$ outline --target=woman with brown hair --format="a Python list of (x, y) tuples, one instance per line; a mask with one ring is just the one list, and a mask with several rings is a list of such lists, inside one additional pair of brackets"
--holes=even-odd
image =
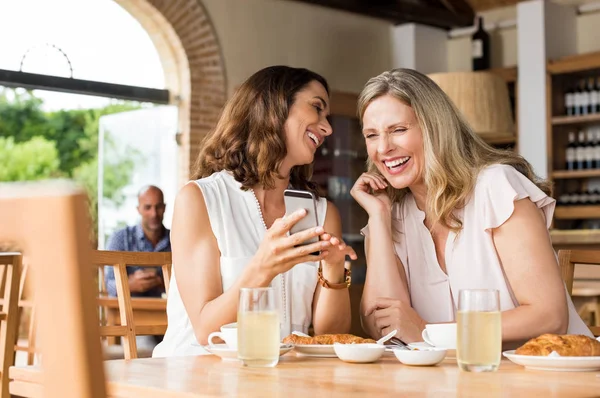
[(549, 195), (549, 183), (536, 178), (530, 164), (515, 152), (491, 148), (474, 132), (446, 94), (428, 77), (410, 69), (395, 69), (370, 79), (359, 96), (358, 107), (369, 159), (369, 169), (355, 183), (351, 194), (369, 215), (368, 225), (364, 230), (368, 267), (361, 312), (364, 327), (375, 339), (393, 329), (398, 329), (398, 337), (408, 342), (420, 341), (426, 323), (455, 322), (458, 294), (460, 289), (494, 289), (499, 291), (502, 320), (502, 337), (504, 342), (513, 345), (545, 333), (590, 333), (577, 314), (563, 283), (548, 231), (556, 202)]
[[(307, 214), (303, 210), (286, 215), (283, 192), (289, 187), (313, 192), (318, 197), (316, 187), (310, 180), (315, 151), (333, 131), (326, 118), (329, 112), (328, 84), (322, 76), (308, 70), (281, 66), (274, 66), (260, 70), (243, 83), (226, 105), (217, 126), (206, 138), (197, 160), (194, 181), (184, 186), (176, 199), (172, 227), (173, 272), (167, 305), (168, 329), (162, 343), (156, 347), (153, 356), (192, 355), (206, 352), (195, 343), (206, 344), (208, 335), (226, 324), (236, 321), (239, 291), (243, 287), (273, 287), (280, 298), (281, 337), (294, 331), (307, 332), (311, 322), (316, 334), (348, 332), (350, 325), (350, 300), (345, 278), (344, 260), (346, 255), (356, 258), (354, 251), (342, 242), (340, 216), (334, 205), (321, 198), (317, 202), (318, 227), (289, 235), (290, 228)], [(296, 245), (318, 236), (318, 242), (302, 246)]]

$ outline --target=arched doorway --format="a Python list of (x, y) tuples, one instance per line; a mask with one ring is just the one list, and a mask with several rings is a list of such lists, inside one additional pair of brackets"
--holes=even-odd
[(171, 94), (171, 102), (179, 107), (180, 155), (180, 169), (179, 174), (181, 182), (187, 180), (203, 138), (217, 122), (220, 111), (226, 100), (227, 86), (223, 56), (214, 29), (207, 13), (199, 0), (114, 0), (139, 21), (151, 38), (160, 56), (164, 71), (167, 88)]

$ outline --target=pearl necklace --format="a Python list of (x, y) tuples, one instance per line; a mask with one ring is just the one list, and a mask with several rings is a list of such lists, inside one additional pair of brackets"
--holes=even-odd
[[(285, 279), (284, 274), (280, 274), (281, 283), (282, 301), (283, 319), (285, 323), (287, 320), (287, 301), (286, 294)], [(258, 212), (263, 225), (266, 232), (268, 229), (258, 199), (253, 189), (250, 189), (255, 201)]]

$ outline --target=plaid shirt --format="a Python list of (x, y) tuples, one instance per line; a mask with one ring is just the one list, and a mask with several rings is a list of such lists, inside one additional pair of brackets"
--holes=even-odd
[[(147, 239), (140, 224), (129, 227), (129, 226), (115, 232), (110, 238), (107, 245), (107, 250), (116, 251), (147, 252), (171, 252), (170, 235), (170, 230), (166, 229), (162, 239), (158, 243), (154, 248), (151, 242)], [(116, 285), (113, 266), (105, 266), (105, 278), (107, 290), (110, 296), (116, 296)], [(160, 286), (143, 293), (132, 293), (132, 296), (151, 297), (160, 297), (164, 290), (164, 286)], [(127, 274), (129, 275), (140, 269), (153, 269), (146, 267), (127, 266)], [(156, 267), (158, 273), (162, 278), (162, 268)]]

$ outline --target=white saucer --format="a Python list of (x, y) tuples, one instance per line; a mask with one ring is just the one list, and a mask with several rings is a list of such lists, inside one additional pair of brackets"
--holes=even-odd
[[(237, 349), (230, 348), (225, 344), (216, 344), (211, 346), (211, 345), (202, 346), (203, 348), (212, 354), (220, 357), (224, 360), (238, 360), (238, 356)], [(281, 344), (280, 349), (280, 356), (281, 356), (292, 350), (294, 347), (289, 344)]]
[(584, 356), (576, 357), (558, 356), (554, 357), (548, 356), (539, 356), (519, 355), (515, 354), (515, 350), (511, 350), (503, 352), (503, 355), (511, 361), (528, 369), (536, 370), (559, 371), (567, 371), (571, 372), (580, 371), (595, 371), (600, 370), (600, 356)]
[(303, 345), (299, 344), (293, 346), (298, 355), (310, 357), (325, 358), (337, 358), (333, 345)]

